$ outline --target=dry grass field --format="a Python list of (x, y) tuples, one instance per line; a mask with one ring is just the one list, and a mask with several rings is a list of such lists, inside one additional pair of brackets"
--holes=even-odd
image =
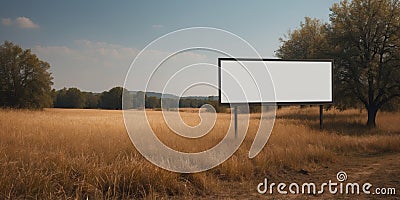
[[(319, 130), (318, 108), (284, 108), (277, 111), (277, 117), (270, 140), (259, 155), (253, 159), (248, 158), (248, 152), (253, 140), (259, 118), (258, 114), (252, 114), (249, 133), (239, 150), (227, 161), (215, 168), (205, 172), (194, 174), (182, 174), (169, 172), (152, 165), (137, 152), (131, 142), (125, 129), (121, 111), (49, 109), (42, 111), (12, 110), (0, 110), (0, 199), (103, 199), (170, 198), (174, 199), (187, 198), (252, 198), (267, 197), (258, 195), (256, 190), (257, 184), (267, 177), (278, 182), (291, 181), (314, 181), (335, 179), (337, 170), (347, 170), (349, 177), (353, 176), (353, 180), (369, 180), (373, 172), (380, 173), (375, 175), (377, 183), (388, 184), (380, 186), (399, 186), (399, 172), (394, 170), (400, 168), (398, 161), (400, 150), (400, 114), (379, 112), (377, 120), (378, 128), (370, 129), (364, 127), (366, 114), (357, 110), (342, 111), (332, 110), (325, 112), (325, 127), (323, 131)], [(203, 150), (215, 145), (226, 132), (230, 122), (230, 114), (218, 114), (218, 120), (212, 132), (194, 144), (192, 140), (175, 137), (166, 127), (159, 111), (148, 111), (151, 125), (163, 142), (177, 150), (189, 152)], [(183, 119), (189, 124), (194, 125), (199, 122), (198, 112), (181, 112)], [(392, 171), (384, 172), (381, 161), (386, 163)], [(369, 164), (379, 167), (379, 169), (370, 168)], [(314, 198), (305, 195), (296, 197)], [(269, 196), (273, 198), (282, 198), (282, 196)], [(364, 173), (369, 170), (375, 170), (368, 174)]]

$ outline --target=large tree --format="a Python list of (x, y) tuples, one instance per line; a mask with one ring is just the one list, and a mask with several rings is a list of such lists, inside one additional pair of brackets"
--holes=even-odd
[[(352, 1), (343, 1), (332, 6), (330, 17), (330, 40), (336, 65), (335, 72), (340, 85), (338, 89), (343, 94), (359, 101), (368, 110), (368, 118), (367, 125), (371, 127), (376, 127), (376, 116), (378, 111), (387, 103), (394, 98), (400, 96), (400, 1), (396, 0), (354, 0)], [(346, 104), (353, 102), (346, 100)]]
[(49, 71), (50, 65), (46, 62), (40, 60), (36, 55), (32, 54), (30, 50), (24, 50), (19, 46), (7, 41), (5, 41), (0, 47), (0, 107), (23, 108), (28, 108), (39, 109), (45, 107), (50, 107), (52, 103), (51, 93), (52, 77)]
[(334, 80), (335, 106), (342, 108), (364, 106), (368, 112), (367, 126), (376, 127), (376, 116), (378, 111), (385, 105), (395, 98), (400, 96), (400, 4), (398, 0), (354, 0), (352, 1), (343, 1), (332, 6), (331, 11), (329, 24), (323, 24), (316, 20), (307, 19), (297, 30), (290, 32), (286, 40), (281, 40), (282, 45), (277, 52), (277, 56), (287, 59), (334, 58), (334, 71), (335, 75)]

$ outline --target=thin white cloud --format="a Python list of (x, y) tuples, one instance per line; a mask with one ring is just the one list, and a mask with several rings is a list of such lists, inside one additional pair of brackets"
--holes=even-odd
[(26, 29), (37, 28), (39, 28), (39, 25), (35, 24), (32, 20), (26, 17), (17, 17), (15, 21), (18, 27)]
[(134, 48), (126, 47), (120, 45), (112, 44), (104, 42), (97, 42), (86, 40), (75, 40), (74, 43), (77, 47), (77, 49), (75, 50), (81, 51), (80, 53), (87, 56), (91, 56), (93, 58), (99, 59), (103, 61), (103, 63), (109, 63), (112, 67), (115, 63), (111, 62), (113, 61), (119, 61), (117, 62), (126, 61), (130, 61), (136, 56), (139, 51), (139, 50)]
[(163, 25), (159, 24), (154, 24), (156, 25), (152, 25), (152, 28), (156, 29), (160, 29), (164, 27)]
[(73, 50), (66, 46), (42, 46), (38, 45), (34, 47), (33, 50), (34, 51), (40, 54), (47, 55), (52, 55), (54, 53), (60, 55), (65, 55), (73, 53)]
[(2, 21), (2, 24), (6, 26), (10, 26), (12, 24), (12, 20), (9, 18), (2, 18), (1, 23)]
[(34, 29), (39, 28), (39, 25), (33, 22), (30, 18), (24, 17), (18, 17), (14, 20), (13, 20), (9, 18), (2, 18), (2, 24), (6, 26), (9, 26), (14, 25), (20, 28), (25, 29)]

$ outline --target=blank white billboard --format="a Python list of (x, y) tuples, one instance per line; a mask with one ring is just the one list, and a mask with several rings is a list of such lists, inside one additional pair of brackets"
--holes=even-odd
[(333, 100), (332, 60), (318, 60), (314, 61), (310, 60), (301, 61), (289, 60), (246, 59), (219, 58), (219, 81), (220, 103), (284, 103), (331, 103)]

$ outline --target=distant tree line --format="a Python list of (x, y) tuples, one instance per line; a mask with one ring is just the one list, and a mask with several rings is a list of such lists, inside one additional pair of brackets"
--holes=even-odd
[(122, 101), (123, 87), (115, 87), (107, 91), (100, 93), (86, 92), (82, 91), (77, 88), (64, 88), (56, 91), (54, 88), (51, 93), (53, 101), (53, 107), (58, 108), (75, 108), (98, 109), (107, 109), (122, 110)]
[[(161, 108), (161, 104), (163, 103), (163, 107), (168, 109), (179, 108), (199, 108), (206, 104), (210, 104), (215, 108), (217, 112), (224, 112), (228, 106), (223, 106), (219, 104), (218, 100), (215, 100), (215, 97), (211, 97), (202, 99), (198, 99), (189, 97), (177, 98), (162, 98), (155, 96), (147, 96), (145, 92), (136, 92), (132, 94), (122, 87), (115, 87), (107, 91), (100, 93), (86, 92), (82, 91), (77, 88), (65, 88), (58, 90), (53, 89), (51, 92), (51, 96), (53, 101), (53, 107), (58, 108), (73, 108), (96, 109), (107, 109), (122, 110), (122, 97), (125, 91), (125, 95), (132, 95), (128, 96), (129, 104), (126, 104), (126, 108), (136, 109), (141, 108), (145, 108), (154, 109)], [(144, 98), (144, 106), (141, 102), (139, 98)]]

